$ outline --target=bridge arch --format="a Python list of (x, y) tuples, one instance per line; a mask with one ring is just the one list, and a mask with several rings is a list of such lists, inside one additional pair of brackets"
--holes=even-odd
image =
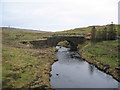
[(62, 41), (67, 41), (70, 45), (70, 50), (72, 51), (76, 51), (77, 49), (77, 47), (78, 45), (72, 41), (64, 39), (62, 40), (60, 40), (56, 41), (54, 46), (57, 46), (58, 43)]
[(59, 42), (58, 41), (57, 46), (61, 46), (70, 48), (70, 43), (68, 41), (64, 40)]
[(85, 40), (85, 38), (80, 36), (53, 36), (55, 37), (51, 37), (47, 38), (47, 44), (50, 46), (56, 46), (60, 41), (64, 41), (65, 40), (69, 42), (70, 46), (70, 50), (73, 51), (77, 51), (77, 48), (78, 44), (82, 44)]

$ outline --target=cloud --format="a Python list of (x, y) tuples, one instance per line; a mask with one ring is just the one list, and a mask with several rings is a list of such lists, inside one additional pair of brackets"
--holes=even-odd
[(118, 7), (118, 24), (120, 24), (120, 2), (119, 0)]
[(3, 13), (4, 20), (3, 21), (3, 25), (9, 25), (17, 27), (17, 26), (25, 28), (33, 28), (47, 30), (60, 30), (86, 26), (93, 25), (98, 24), (96, 25), (101, 25), (110, 23), (112, 21), (116, 24), (118, 20), (117, 16), (118, 10), (117, 4), (119, 0), (8, 0), (4, 0), (3, 3), (3, 8), (4, 6)]

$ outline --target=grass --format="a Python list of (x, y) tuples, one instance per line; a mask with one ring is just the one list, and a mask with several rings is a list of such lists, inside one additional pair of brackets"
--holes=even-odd
[(108, 64), (114, 65), (112, 64), (117, 63), (118, 59), (118, 42), (116, 41), (102, 41), (104, 42), (100, 42), (94, 45), (95, 46), (90, 46), (83, 50), (82, 52), (89, 56), (96, 56), (93, 58), (99, 58), (97, 59), (104, 62), (105, 61), (110, 63)]
[[(36, 87), (29, 84), (32, 82), (33, 82), (32, 84), (36, 83), (33, 81), (37, 78), (35, 77), (40, 77), (41, 75), (41, 78), (35, 81), (41, 82), (43, 83), (38, 83), (38, 85), (35, 85), (39, 87), (39, 86), (46, 85), (50, 87), (49, 81), (49, 77), (50, 65), (53, 61), (56, 58), (52, 55), (54, 54), (54, 50), (52, 48), (42, 49), (43, 50), (35, 49), (37, 50), (31, 49), (23, 49), (15, 48), (11, 47), (3, 46), (3, 61), (2, 59), (3, 67), (3, 88), (15, 88), (32, 87)], [(45, 71), (46, 73), (44, 76)], [(46, 74), (46, 78), (45, 76)]]
[(104, 68), (99, 66), (101, 65), (109, 65), (110, 67), (107, 72), (108, 72), (112, 75), (117, 79), (119, 79), (119, 77), (116, 69), (114, 68), (118, 67), (118, 64), (120, 60), (118, 57), (118, 49), (119, 45), (118, 41), (114, 40), (115, 41), (107, 41), (99, 42), (94, 45), (90, 45), (90, 44), (85, 47), (80, 50), (82, 57), (84, 58), (89, 62), (95, 64), (101, 69)]
[(15, 46), (16, 44), (16, 47), (19, 43), (20, 42), (24, 40), (30, 40), (41, 39), (48, 36), (51, 36), (52, 33), (48, 32), (42, 33), (31, 32), (25, 31), (20, 30), (22, 31), (18, 30), (16, 30), (12, 29), (14, 30), (10, 29), (3, 29), (2, 32), (2, 40), (3, 42), (1, 43), (5, 44), (14, 45)]
[[(19, 42), (24, 41), (35, 40), (39, 39), (43, 39), (44, 37), (51, 36), (53, 33), (48, 32), (44, 33), (28, 32), (21, 30), (3, 29), (2, 32), (2, 46), (3, 44), (2, 53), (2, 76), (3, 88), (32, 88), (39, 87), (45, 85), (47, 85), (49, 89), (50, 87), (50, 80), (49, 82), (50, 76), (49, 76), (51, 64), (56, 60), (56, 56), (55, 58), (54, 53), (55, 49), (50, 47), (46, 48), (37, 49), (33, 48), (29, 48), (30, 45), (25, 45)], [(112, 68), (112, 72), (116, 70), (113, 68), (117, 67), (117, 61), (118, 63), (117, 55), (118, 45), (117, 41), (104, 41), (106, 42), (101, 42), (94, 45), (95, 46), (90, 46), (88, 42), (84, 43), (83, 45), (79, 45), (78, 48), (80, 48), (82, 53), (81, 53), (83, 57), (87, 57), (87, 60), (89, 60), (89, 62), (96, 62), (94, 61), (101, 62), (107, 64), (109, 64)], [(92, 27), (89, 27), (85, 28), (78, 28), (71, 30), (60, 32), (54, 32), (57, 33), (78, 33), (82, 34), (89, 33)], [(60, 45), (68, 45), (66, 44), (68, 43), (64, 44), (66, 42), (61, 42)], [(97, 28), (102, 28), (98, 26)]]
[[(55, 32), (59, 34), (60, 33), (74, 33), (83, 34), (90, 33), (92, 28), (92, 26), (88, 26), (90, 27), (78, 28), (73, 29), (69, 30), (66, 30), (58, 32)], [(101, 29), (99, 30), (106, 28), (104, 27), (108, 27), (109, 29), (108, 25), (103, 25), (105, 26), (96, 26), (96, 29), (98, 30)], [(114, 26), (117, 30), (118, 35), (120, 35), (120, 30), (118, 30), (118, 25), (114, 25)]]
[(66, 47), (70, 47), (70, 45), (68, 41), (62, 41), (57, 44), (59, 46)]
[(48, 86), (49, 89), (50, 87), (50, 80), (49, 82), (50, 76), (50, 71), (51, 65), (56, 59), (56, 57), (54, 55), (54, 53), (55, 49), (51, 47), (39, 49), (30, 48), (26, 48), (27, 46), (20, 43), (21, 41), (28, 40), (32, 40), (41, 39), (46, 36), (48, 36), (52, 33), (39, 33), (29, 32), (14, 30), (5, 29), (1, 31), (3, 36), (2, 39), (3, 48), (2, 46), (2, 78), (3, 88), (34, 88), (39, 87), (44, 85)]

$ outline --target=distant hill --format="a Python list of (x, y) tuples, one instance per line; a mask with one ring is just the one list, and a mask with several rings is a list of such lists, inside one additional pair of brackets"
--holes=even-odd
[(4, 44), (11, 44), (12, 46), (13, 42), (15, 44), (17, 42), (21, 42), (23, 40), (30, 40), (43, 39), (44, 38), (52, 35), (52, 32), (41, 31), (35, 30), (25, 29), (15, 28), (3, 27), (1, 28), (0, 29), (1, 29), (0, 32), (2, 32), (2, 40)]
[[(87, 26), (89, 27), (78, 28), (67, 30), (62, 31), (58, 32), (55, 33), (76, 33), (83, 34), (90, 33), (93, 26)], [(100, 30), (106, 27), (108, 27), (108, 25), (98, 26), (99, 25), (95, 26), (97, 30), (101, 29)], [(114, 25), (117, 30), (119, 35), (120, 35), (120, 31), (118, 31), (118, 25), (114, 24)]]
[[(48, 33), (52, 34), (57, 33), (57, 34), (62, 33), (76, 33), (83, 34), (90, 33), (93, 26), (90, 26), (81, 28), (76, 28), (68, 30), (67, 30), (56, 32), (51, 32), (38, 30), (26, 29), (14, 28), (8, 27), (0, 27), (0, 30), (2, 28), (2, 30), (8, 31), (6, 30), (10, 31), (9, 30), (15, 31), (19, 31), (20, 33), (20, 31), (24, 32), (33, 33)], [(106, 27), (108, 27), (108, 26), (110, 24), (101, 26), (97, 25), (95, 26), (98, 31), (100, 28), (100, 30)], [(120, 25), (114, 24), (115, 27), (118, 33), (119, 36), (120, 34), (120, 29), (118, 31), (118, 25), (120, 27)]]
[(10, 30), (15, 31), (13, 30), (18, 31), (20, 31), (32, 33), (32, 32), (35, 33), (46, 33), (47, 31), (36, 30), (28, 29), (15, 28), (9, 27), (1, 27), (2, 30)]

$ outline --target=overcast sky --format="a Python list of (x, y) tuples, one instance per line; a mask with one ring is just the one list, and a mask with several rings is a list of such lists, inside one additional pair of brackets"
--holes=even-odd
[(0, 4), (0, 11), (2, 8), (2, 26), (9, 26), (21, 28), (32, 29), (36, 29), (48, 31), (55, 31), (66, 30), (76, 28), (89, 26), (96, 25), (105, 25), (110, 23), (113, 21), (116, 25), (118, 22), (118, 1), (120, 1), (120, 0), (2, 0)]

